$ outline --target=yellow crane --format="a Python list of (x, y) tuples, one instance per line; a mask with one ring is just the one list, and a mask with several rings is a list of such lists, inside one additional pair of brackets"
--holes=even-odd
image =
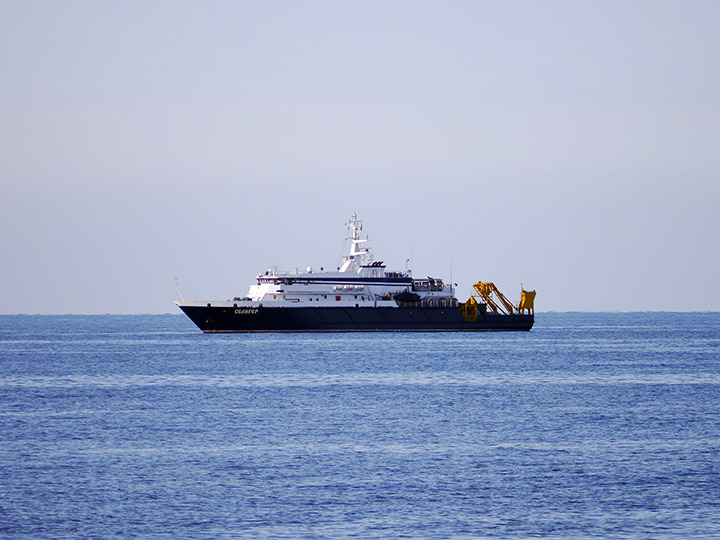
[(468, 320), (477, 320), (477, 315), (478, 303), (475, 297), (479, 297), (486, 306), (488, 310), (495, 314), (502, 314), (507, 315), (528, 313), (534, 315), (534, 301), (536, 292), (521, 290), (521, 300), (518, 306), (513, 305), (497, 288), (492, 282), (483, 282), (479, 281), (473, 285), (474, 292), (465, 304), (461, 305), (461, 311), (464, 317)]
[(509, 315), (517, 312), (515, 306), (508, 300), (505, 297), (492, 282), (481, 282), (479, 281), (472, 286), (477, 296), (479, 296), (493, 313)]

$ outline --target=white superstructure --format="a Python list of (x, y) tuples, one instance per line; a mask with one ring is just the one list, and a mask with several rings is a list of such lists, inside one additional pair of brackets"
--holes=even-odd
[(234, 308), (240, 310), (261, 307), (281, 307), (285, 308), (306, 307), (394, 307), (411, 304), (427, 306), (444, 306), (457, 305), (452, 285), (444, 284), (442, 280), (430, 278), (414, 281), (410, 271), (388, 271), (382, 261), (374, 261), (361, 221), (354, 212), (347, 223), (347, 232), (346, 240), (350, 241), (349, 252), (343, 256), (337, 271), (323, 271), (315, 272), (309, 267), (306, 272), (280, 272), (274, 267), (257, 276), (257, 283), (251, 286), (246, 296), (227, 301), (209, 302), (182, 302), (182, 305), (208, 305)]

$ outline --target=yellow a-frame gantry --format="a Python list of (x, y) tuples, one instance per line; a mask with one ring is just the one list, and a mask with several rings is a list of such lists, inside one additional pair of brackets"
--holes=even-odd
[(498, 315), (528, 314), (534, 314), (534, 301), (536, 292), (521, 290), (521, 300), (518, 306), (513, 305), (498, 289), (492, 282), (483, 282), (479, 281), (473, 285), (474, 292), (465, 304), (461, 305), (461, 311), (466, 320), (472, 321), (477, 320), (478, 302), (475, 297), (479, 297), (491, 313)]

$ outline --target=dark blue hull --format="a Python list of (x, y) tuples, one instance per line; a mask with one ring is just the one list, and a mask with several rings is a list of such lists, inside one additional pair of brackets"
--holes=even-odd
[(361, 332), (394, 331), (528, 331), (533, 327), (534, 315), (498, 315), (480, 312), (476, 321), (467, 321), (456, 307), (319, 307), (237, 309), (218, 306), (180, 306), (181, 310), (205, 333), (283, 332)]

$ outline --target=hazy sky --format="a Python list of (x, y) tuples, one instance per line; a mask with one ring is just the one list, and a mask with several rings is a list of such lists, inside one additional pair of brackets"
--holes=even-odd
[(363, 220), (377, 258), (400, 270), (412, 253), (414, 275), (453, 278), (463, 300), (476, 280), (493, 281), (515, 302), (521, 285), (538, 291), (537, 310), (720, 310), (720, 31), (720, 4), (716, 1), (373, 1), (351, 2), (3, 1), (0, 24), (0, 313), (173, 313), (173, 278), (177, 276), (185, 299), (224, 299), (244, 294), (263, 267), (336, 267), (343, 244), (347, 216), (355, 210)]

